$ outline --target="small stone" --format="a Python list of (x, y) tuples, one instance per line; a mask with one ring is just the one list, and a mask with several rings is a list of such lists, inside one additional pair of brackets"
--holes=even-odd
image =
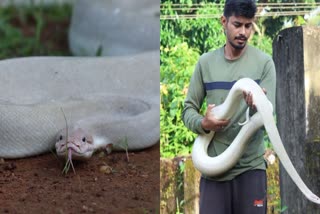
[(99, 170), (101, 170), (99, 171), (105, 174), (111, 174), (113, 172), (112, 167), (111, 167), (107, 165), (102, 165), (104, 166), (101, 166)]
[(137, 168), (136, 165), (135, 165), (131, 163), (129, 163), (128, 166), (130, 169), (136, 169)]
[(85, 205), (83, 205), (82, 208), (82, 210), (87, 211), (88, 211), (88, 207)]
[(82, 208), (83, 211), (86, 212), (94, 212), (94, 209), (89, 207), (85, 205), (83, 205)]
[(111, 153), (113, 149), (113, 144), (108, 144), (105, 149), (105, 150), (109, 156), (110, 153), (111, 155)]
[(105, 157), (105, 153), (101, 151), (102, 152), (99, 152), (97, 156), (100, 158), (101, 158)]

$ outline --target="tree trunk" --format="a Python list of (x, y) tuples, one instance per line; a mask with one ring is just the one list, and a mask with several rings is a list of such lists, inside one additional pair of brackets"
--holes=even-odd
[[(320, 195), (320, 166), (320, 114), (319, 110), (320, 106), (320, 54), (319, 50), (320, 46), (320, 29), (309, 27), (294, 27), (280, 31), (273, 43), (273, 58), (275, 63), (277, 74), (276, 110), (277, 114), (277, 124), (282, 141), (291, 160), (297, 171), (305, 183), (315, 194)], [(284, 213), (296, 214), (307, 213), (320, 214), (320, 206), (308, 201), (293, 182), (281, 165), (280, 170), (280, 182), (282, 206), (287, 206), (288, 210)]]

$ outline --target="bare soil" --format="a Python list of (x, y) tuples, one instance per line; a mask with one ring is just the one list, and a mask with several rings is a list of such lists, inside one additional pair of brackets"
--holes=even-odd
[(159, 213), (159, 186), (160, 180), (159, 171), (159, 144), (147, 149), (142, 151), (129, 153), (129, 162), (125, 152), (113, 153), (106, 155), (102, 153), (96, 154), (89, 162), (76, 162), (75, 165), (76, 174), (71, 170), (65, 175), (61, 173), (64, 165), (63, 161), (57, 159), (54, 154), (47, 154), (35, 157), (15, 160), (2, 160), (0, 166), (0, 213)]

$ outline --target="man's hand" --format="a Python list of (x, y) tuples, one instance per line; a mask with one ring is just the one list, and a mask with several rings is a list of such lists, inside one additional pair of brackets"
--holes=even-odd
[[(248, 106), (254, 110), (255, 111), (256, 111), (256, 107), (254, 103), (253, 104), (252, 93), (250, 92), (243, 91), (243, 95), (246, 102)], [(267, 93), (267, 92), (265, 88), (262, 88), (263, 91), (266, 95)]]
[(201, 124), (202, 128), (207, 131), (216, 131), (214, 132), (220, 131), (226, 126), (228, 125), (229, 121), (230, 120), (219, 120), (215, 118), (212, 112), (212, 109), (216, 106), (213, 104), (209, 104), (204, 118), (202, 119)]

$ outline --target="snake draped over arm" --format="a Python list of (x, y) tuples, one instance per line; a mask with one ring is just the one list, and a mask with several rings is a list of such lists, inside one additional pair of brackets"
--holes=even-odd
[(273, 108), (260, 86), (254, 81), (248, 78), (244, 78), (237, 81), (231, 89), (224, 103), (214, 108), (213, 109), (213, 113), (217, 119), (230, 119), (235, 113), (243, 96), (243, 91), (248, 91), (252, 93), (253, 101), (257, 109), (257, 111), (247, 122), (241, 129), (239, 133), (227, 149), (221, 154), (215, 157), (208, 157), (207, 150), (210, 142), (214, 135), (213, 131), (207, 134), (201, 134), (196, 139), (192, 151), (192, 158), (194, 166), (203, 174), (209, 176), (216, 176), (230, 170), (238, 161), (246, 148), (246, 144), (251, 136), (260, 128), (264, 126), (266, 131), (273, 146), (274, 151), (276, 152), (283, 166), (289, 175), (300, 190), (309, 200), (320, 205), (320, 200), (306, 185), (298, 174), (289, 157), (283, 145), (273, 117)]

